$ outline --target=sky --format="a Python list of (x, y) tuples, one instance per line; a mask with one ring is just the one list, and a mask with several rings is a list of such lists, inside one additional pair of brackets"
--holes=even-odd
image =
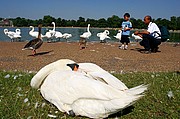
[(138, 19), (143, 19), (145, 15), (151, 15), (153, 19), (161, 18), (170, 19), (170, 17), (175, 16), (179, 17), (180, 15), (180, 0), (1, 0), (0, 5), (0, 17), (5, 18), (14, 18), (19, 17), (36, 20), (37, 19), (43, 19), (43, 16), (48, 15), (49, 15), (55, 18), (62, 18), (68, 20), (75, 20), (79, 19), (79, 17), (94, 19), (99, 20), (97, 19), (110, 17), (113, 15), (118, 15), (121, 19), (126, 12), (130, 13), (131, 17)]

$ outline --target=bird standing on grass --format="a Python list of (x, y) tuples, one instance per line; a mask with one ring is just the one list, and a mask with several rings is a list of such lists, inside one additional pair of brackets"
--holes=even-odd
[(26, 44), (22, 50), (32, 50), (32, 55), (35, 55), (36, 53), (36, 49), (40, 48), (43, 43), (43, 39), (41, 37), (41, 29), (42, 25), (39, 25), (38, 28), (38, 38), (36, 38), (30, 41)]

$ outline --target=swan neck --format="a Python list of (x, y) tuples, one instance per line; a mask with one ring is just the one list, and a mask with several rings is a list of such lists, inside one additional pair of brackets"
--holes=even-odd
[(89, 32), (90, 32), (89, 29), (90, 25), (88, 25), (87, 30)]

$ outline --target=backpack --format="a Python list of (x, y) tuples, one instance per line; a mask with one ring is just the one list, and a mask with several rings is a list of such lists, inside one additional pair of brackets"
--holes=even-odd
[(159, 24), (158, 28), (159, 27), (161, 34), (162, 35), (158, 34), (161, 36), (161, 41), (163, 42), (167, 41), (170, 37), (170, 35), (169, 31), (166, 26), (160, 26)]

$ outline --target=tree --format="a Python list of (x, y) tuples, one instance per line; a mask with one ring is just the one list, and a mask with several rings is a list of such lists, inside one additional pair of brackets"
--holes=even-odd
[(118, 16), (114, 15), (113, 16), (107, 19), (108, 27), (113, 28), (117, 28), (121, 27), (121, 26), (123, 19), (120, 19)]
[(45, 16), (44, 15), (43, 20), (44, 26), (51, 26), (53, 21), (54, 22), (57, 20), (55, 18), (49, 15)]
[(176, 30), (177, 28), (177, 20), (175, 16), (172, 16), (171, 18), (171, 22), (170, 27), (172, 30)]
[(78, 21), (77, 19), (77, 26), (84, 27), (86, 26), (85, 22), (85, 18), (82, 17), (79, 17)]
[(97, 26), (101, 28), (104, 28), (108, 26), (108, 24), (106, 20), (107, 19), (102, 18), (98, 20), (97, 23), (98, 23)]

